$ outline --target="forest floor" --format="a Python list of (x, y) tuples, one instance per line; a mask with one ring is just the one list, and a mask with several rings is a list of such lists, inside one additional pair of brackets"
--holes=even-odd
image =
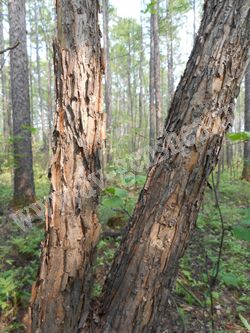
[[(208, 187), (206, 193), (195, 231), (185, 254), (181, 261), (175, 289), (170, 300), (170, 315), (172, 322), (177, 326), (170, 332), (203, 333), (209, 332), (224, 333), (242, 333), (249, 332), (250, 306), (250, 272), (249, 251), (250, 197), (250, 187), (248, 183), (240, 180), (240, 173), (235, 172), (233, 175), (226, 171), (221, 176), (219, 190), (219, 208), (215, 199), (215, 192)], [(8, 219), (9, 205), (12, 196), (10, 175), (6, 173), (0, 176), (0, 300), (0, 333), (20, 333), (25, 331), (22, 321), (27, 309), (30, 295), (31, 286), (35, 278), (39, 262), (40, 244), (43, 238), (43, 222), (38, 220), (29, 231), (25, 233), (15, 224)], [(109, 173), (108, 187), (102, 193), (100, 209), (100, 217), (104, 232), (118, 232), (123, 229), (132, 213), (138, 194), (146, 178), (140, 175), (135, 177), (114, 171)], [(95, 281), (92, 294), (94, 298), (99, 298), (102, 286), (120, 241), (119, 237), (106, 238), (102, 237), (98, 245), (95, 267)], [(46, 175), (38, 167), (35, 171), (37, 195), (40, 200), (48, 193), (49, 186)], [(219, 256), (222, 230), (221, 212), (224, 224), (224, 237), (221, 256)], [(211, 282), (217, 273), (218, 259), (220, 257), (218, 277), (213, 287)]]

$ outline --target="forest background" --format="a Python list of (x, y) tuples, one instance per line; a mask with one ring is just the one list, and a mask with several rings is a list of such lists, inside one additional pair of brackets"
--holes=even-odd
[[(95, 265), (96, 279), (93, 289), (93, 298), (98, 297), (107, 272), (121, 238), (123, 230), (129, 220), (141, 188), (145, 182), (149, 159), (150, 146), (154, 146), (160, 132), (156, 127), (162, 127), (175, 90), (192, 48), (202, 14), (202, 0), (186, 0), (158, 1), (157, 11), (153, 9), (157, 2), (127, 1), (123, 4), (114, 0), (106, 9), (101, 5), (100, 21), (103, 37), (103, 46), (108, 49), (108, 56), (104, 61), (109, 70), (103, 80), (105, 107), (107, 114), (107, 137), (102, 156), (104, 182), (99, 210), (104, 235), (98, 245), (98, 254)], [(236, 108), (234, 123), (224, 143), (219, 164), (210, 182), (192, 241), (182, 261), (173, 297), (173, 316), (187, 332), (206, 332), (213, 328), (216, 332), (249, 332), (249, 302), (249, 279), (250, 275), (249, 256), (250, 191), (248, 179), (243, 179), (244, 147), (249, 137), (246, 126), (245, 115), (250, 109), (245, 97), (250, 94), (249, 86), (243, 81)], [(13, 200), (13, 171), (15, 164), (13, 156), (13, 142), (17, 139), (13, 133), (10, 63), (10, 51), (0, 54), (1, 83), (0, 104), (0, 228), (0, 332), (23, 332), (25, 325), (25, 317), (30, 295), (31, 286), (36, 276), (42, 244), (44, 217), (40, 214), (29, 217), (32, 227), (21, 228), (10, 216), (19, 209)], [(55, 35), (55, 19), (54, 4), (52, 0), (28, 0), (26, 4), (26, 18), (31, 126), (25, 129), (32, 134), (33, 164), (36, 198), (40, 204), (49, 193), (49, 182), (47, 176), (52, 149), (53, 115), (55, 107), (52, 42)], [(152, 95), (151, 83), (152, 39), (159, 50), (152, 62), (159, 65), (154, 74), (160, 88), (158, 97), (161, 113), (159, 118), (152, 117), (152, 108), (150, 102)], [(7, 1), (0, 1), (0, 51), (10, 46), (9, 31), (9, 21)], [(218, 267), (218, 284), (214, 288), (210, 282)], [(157, 21), (157, 29), (152, 30), (152, 14)], [(28, 211), (22, 211), (26, 217)]]

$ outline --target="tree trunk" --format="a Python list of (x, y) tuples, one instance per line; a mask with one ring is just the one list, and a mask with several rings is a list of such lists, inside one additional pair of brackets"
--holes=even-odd
[(103, 30), (104, 34), (103, 34), (105, 62), (105, 103), (107, 119), (106, 120), (106, 128), (108, 136), (107, 139), (107, 162), (111, 162), (111, 140), (112, 118), (112, 89), (111, 91), (112, 83), (111, 69), (110, 60), (110, 51), (109, 28), (109, 0), (103, 0)]
[(25, 10), (25, 0), (9, 0), (9, 14), (10, 36), (10, 45), (14, 45), (19, 40), (19, 45), (10, 52), (11, 93), (13, 118), (14, 153), (14, 161), (15, 165), (14, 170), (14, 202), (17, 204), (22, 203), (33, 202), (35, 195), (33, 169), (32, 149), (31, 140), (31, 129), (30, 112), (28, 66), (26, 29)]
[(196, 33), (196, 0), (192, 0), (193, 17), (193, 40), (195, 43)]
[(143, 75), (143, 68), (144, 54), (143, 35), (143, 22), (142, 15), (141, 13), (140, 20), (140, 25), (141, 23), (140, 30), (140, 52), (139, 71), (139, 86), (140, 84), (139, 91), (139, 129), (142, 130), (143, 122), (143, 82), (144, 84)]
[(127, 69), (128, 89), (128, 100), (130, 119), (130, 126), (131, 132), (130, 130), (131, 142), (131, 152), (132, 154), (135, 150), (135, 136), (134, 131), (136, 122), (135, 121), (136, 113), (134, 109), (133, 93), (132, 76), (132, 70), (133, 72), (132, 63), (132, 49), (131, 45), (132, 41), (130, 32), (129, 31), (128, 38), (128, 48), (127, 65)]
[[(10, 118), (10, 113), (8, 99), (7, 88), (6, 84), (7, 82), (6, 78), (5, 63), (5, 54), (3, 53), (0, 57), (1, 80), (1, 84), (2, 102), (1, 100), (2, 108), (2, 115), (3, 141), (4, 139), (3, 146), (3, 150), (7, 155), (9, 152), (9, 147), (8, 141), (10, 137), (11, 132), (10, 127), (11, 129)], [(0, 50), (3, 50), (5, 46), (4, 43), (4, 11), (3, 13), (4, 7), (3, 2), (1, 2), (0, 5)]]
[(36, 284), (33, 288), (31, 303), (31, 315), (32, 319), (31, 332), (48, 333), (76, 333), (81, 322), (88, 313), (89, 297), (91, 286), (91, 267), (93, 259), (93, 251), (99, 236), (99, 225), (97, 217), (97, 204), (101, 185), (99, 152), (102, 142), (102, 125), (103, 121), (101, 88), (102, 80), (100, 37), (98, 22), (98, 14), (99, 6), (96, 0), (75, 1), (67, 0), (58, 0), (56, 4), (57, 16), (57, 40), (54, 44), (54, 55), (56, 82), (56, 99), (57, 104), (53, 137), (53, 154), (50, 172), (51, 186), (51, 195), (47, 205), (46, 220), (46, 231), (47, 235), (42, 252), (42, 262)]
[[(29, 86), (30, 104), (30, 108), (31, 112), (30, 113), (31, 121), (31, 125), (34, 129), (34, 127), (38, 128), (37, 119), (37, 117), (35, 117), (34, 107), (33, 94), (33, 69), (32, 71), (33, 46), (30, 37), (29, 44)], [(32, 22), (32, 10), (31, 6), (29, 6), (27, 16), (28, 14), (28, 21)]]
[(165, 133), (158, 147), (153, 166), (149, 170), (147, 181), (141, 193), (132, 218), (128, 232), (117, 255), (105, 285), (99, 313), (100, 321), (97, 327), (92, 327), (92, 333), (113, 333), (164, 332), (168, 327), (168, 318), (167, 311), (170, 292), (176, 278), (178, 262), (184, 251), (191, 232), (195, 225), (208, 177), (217, 162), (224, 135), (232, 120), (235, 101), (246, 67), (250, 42), (250, 0), (206, 0), (205, 5), (205, 12), (196, 42), (185, 72), (175, 94), (165, 126)]
[[(155, 146), (156, 134), (156, 127), (155, 106), (155, 79), (154, 81), (155, 73), (155, 68), (154, 64), (155, 60), (154, 43), (154, 18), (155, 14), (151, 12), (150, 25), (150, 74), (149, 83), (150, 105), (150, 115), (149, 126), (150, 124), (149, 142), (150, 150), (154, 150)], [(152, 153), (150, 152), (150, 161), (152, 161)]]
[(170, 107), (174, 93), (174, 69), (173, 50), (173, 34), (172, 29), (173, 29), (172, 25), (173, 25), (172, 19), (172, 15), (169, 7), (170, 5), (170, 1), (172, 0), (166, 0), (167, 15), (167, 19), (169, 23), (169, 30), (167, 33), (167, 53), (168, 81), (168, 99), (169, 103), (168, 104)]
[[(246, 72), (245, 81), (245, 131), (246, 131), (250, 132), (250, 64), (249, 64)], [(244, 161), (243, 174), (242, 176), (244, 180), (250, 181), (250, 140), (249, 140), (244, 143)]]
[(48, 83), (47, 88), (47, 112), (48, 126), (49, 130), (48, 135), (49, 148), (51, 148), (52, 144), (51, 139), (52, 139), (52, 135), (53, 115), (53, 108), (52, 89), (52, 63), (49, 50), (47, 44), (46, 46), (46, 52), (48, 61), (47, 66)]
[(45, 118), (43, 100), (42, 86), (41, 79), (41, 71), (40, 60), (39, 41), (38, 20), (39, 20), (38, 15), (38, 5), (37, 0), (36, 0), (34, 4), (35, 13), (34, 17), (35, 23), (35, 40), (36, 60), (37, 81), (38, 89), (38, 97), (39, 113), (41, 117), (42, 132), (42, 136), (43, 146), (46, 151), (48, 147), (48, 145), (46, 131)]
[(154, 27), (153, 31), (154, 37), (153, 35), (154, 43), (154, 75), (155, 97), (155, 102), (156, 122), (156, 134), (157, 138), (160, 137), (162, 130), (163, 130), (162, 125), (162, 113), (161, 88), (161, 84), (160, 63), (160, 56), (159, 35), (159, 0), (157, 0), (156, 7), (155, 5), (156, 10), (156, 14), (154, 14)]

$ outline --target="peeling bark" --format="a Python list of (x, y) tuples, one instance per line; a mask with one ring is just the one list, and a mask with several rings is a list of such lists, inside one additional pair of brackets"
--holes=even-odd
[(140, 195), (128, 232), (123, 241), (105, 285), (100, 307), (94, 317), (100, 319), (96, 327), (92, 321), (91, 331), (97, 333), (125, 333), (152, 332), (161, 333), (168, 329), (167, 311), (170, 292), (175, 282), (177, 272), (178, 262), (184, 251), (196, 221), (208, 177), (217, 162), (224, 135), (232, 121), (235, 102), (246, 67), (250, 42), (250, 0), (210, 0), (205, 2), (205, 12), (195, 45), (183, 76), (175, 94), (165, 126), (165, 133), (159, 142), (154, 164), (150, 169), (146, 183)]
[(93, 259), (93, 252), (99, 236), (99, 226), (96, 209), (99, 195), (99, 187), (96, 183), (100, 181), (100, 165), (99, 152), (102, 142), (102, 124), (103, 120), (101, 87), (102, 81), (100, 34), (98, 23), (98, 2), (94, 0), (57, 0), (56, 4), (57, 16), (57, 40), (54, 44), (54, 58), (56, 82), (56, 104), (55, 125), (53, 133), (53, 155), (49, 174), (51, 181), (51, 193), (46, 212), (46, 231), (47, 235), (42, 252), (42, 262), (36, 283), (32, 290), (31, 309), (31, 316), (32, 320), (31, 333), (74, 333), (78, 331), (78, 327), (88, 312), (91, 283), (91, 267)]

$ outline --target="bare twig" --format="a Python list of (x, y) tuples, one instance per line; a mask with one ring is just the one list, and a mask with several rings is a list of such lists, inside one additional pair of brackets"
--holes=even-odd
[(222, 213), (219, 201), (218, 190), (218, 189), (215, 184), (214, 175), (212, 172), (212, 185), (214, 193), (216, 206), (218, 210), (220, 218), (221, 224), (221, 236), (219, 248), (218, 258), (215, 267), (215, 271), (210, 276), (209, 272), (208, 263), (208, 258), (206, 255), (206, 263), (207, 275), (209, 287), (210, 307), (211, 319), (212, 329), (212, 333), (215, 331), (214, 310), (214, 300), (213, 295), (214, 287), (216, 286), (220, 269), (221, 264), (223, 247), (224, 243), (225, 235), (226, 231), (225, 224)]
[(102, 239), (112, 238), (116, 238), (121, 237), (125, 234), (126, 228), (121, 230), (115, 231), (104, 231), (101, 236)]
[(209, 289), (210, 305), (210, 314), (212, 329), (212, 333), (215, 331), (214, 311), (214, 307), (213, 292), (213, 287), (214, 287), (212, 283), (212, 278), (209, 273), (208, 260), (207, 254), (205, 257), (206, 267), (206, 271), (208, 282)]
[(169, 295), (173, 303), (176, 308), (176, 310), (182, 323), (183, 329), (183, 333), (186, 333), (186, 328), (185, 321), (183, 317), (180, 313), (177, 302), (176, 301), (174, 297), (170, 292)]
[(6, 52), (10, 51), (16, 48), (20, 43), (18, 40), (14, 45), (2, 50), (0, 50), (0, 54), (2, 54)]
[(204, 308), (204, 305), (200, 299), (190, 290), (179, 280), (177, 280), (177, 283), (183, 288), (185, 292), (189, 294), (201, 308)]
[(131, 214), (124, 208), (120, 208), (118, 209), (112, 208), (113, 211), (121, 213), (125, 213), (129, 218), (130, 220), (132, 218)]
[(216, 285), (218, 277), (220, 271), (220, 267), (222, 258), (222, 254), (225, 236), (226, 231), (224, 219), (222, 213), (220, 206), (218, 194), (218, 191), (215, 185), (214, 176), (212, 172), (212, 181), (214, 193), (215, 197), (216, 205), (218, 209), (219, 214), (221, 223), (221, 236), (219, 250), (218, 259), (216, 265), (215, 274), (213, 274), (212, 282), (213, 286)]

